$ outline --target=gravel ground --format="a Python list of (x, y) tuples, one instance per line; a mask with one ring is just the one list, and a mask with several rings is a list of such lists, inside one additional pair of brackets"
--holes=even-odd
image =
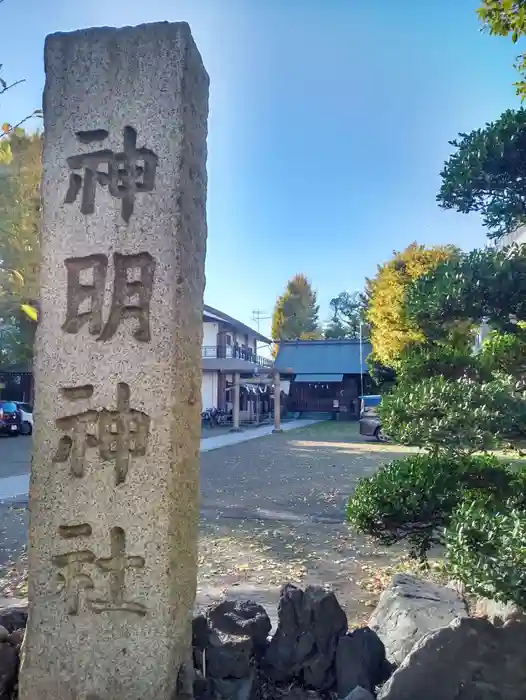
[(345, 522), (345, 509), (348, 497), (360, 477), (374, 473), (381, 463), (408, 453), (405, 448), (366, 441), (359, 436), (355, 424), (326, 422), (280, 435), (274, 435), (203, 454), (201, 460), (201, 491), (202, 495), (199, 586), (197, 604), (202, 607), (225, 596), (256, 599), (268, 608), (273, 618), (281, 584), (287, 581), (328, 585), (335, 591), (351, 622), (360, 622), (367, 618), (377, 599), (370, 581), (372, 572), (390, 563), (402, 550), (380, 551), (363, 538), (351, 532)]
[[(366, 441), (358, 436), (356, 424), (326, 422), (283, 434), (269, 436), (201, 454), (201, 526), (197, 607), (201, 608), (226, 596), (243, 599), (255, 599), (265, 605), (274, 620), (281, 585), (288, 581), (304, 585), (311, 583), (332, 586), (352, 623), (359, 623), (368, 618), (371, 609), (375, 604), (380, 586), (375, 586), (375, 573), (395, 560), (403, 550), (381, 551), (349, 529), (345, 522), (345, 508), (348, 497), (360, 477), (374, 473), (381, 463), (408, 453), (405, 448)], [(26, 591), (25, 548), (28, 512), (23, 501), (0, 504), (0, 596), (24, 596)]]

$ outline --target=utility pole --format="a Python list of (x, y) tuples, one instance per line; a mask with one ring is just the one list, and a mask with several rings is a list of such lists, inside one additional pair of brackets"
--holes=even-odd
[(252, 320), (254, 320), (257, 325), (257, 329), (259, 333), (260, 331), (260, 322), (263, 320), (268, 320), (272, 318), (272, 316), (268, 315), (263, 311), (259, 309), (255, 309), (252, 313)]
[(359, 326), (359, 344), (360, 366), (360, 378), (361, 398), (364, 394), (364, 386), (363, 363), (363, 325), (361, 320)]

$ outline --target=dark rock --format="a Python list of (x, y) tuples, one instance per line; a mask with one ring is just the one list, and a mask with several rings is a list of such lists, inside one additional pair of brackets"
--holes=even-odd
[(390, 675), (389, 670), (386, 676), (386, 658), (384, 645), (376, 633), (367, 626), (339, 638), (336, 651), (335, 666), (338, 696), (342, 698), (346, 696), (358, 686), (371, 691), (386, 680)]
[(479, 617), (483, 617), (487, 619), (496, 626), (501, 626), (510, 620), (519, 620), (525, 617), (525, 613), (517, 606), (511, 603), (502, 603), (485, 598), (481, 598), (476, 601), (475, 607), (474, 616)]
[(0, 646), (0, 698), (9, 697), (9, 694), (15, 682), (18, 669), (18, 655), (14, 647), (7, 643), (2, 643)]
[(0, 608), (0, 625), (6, 628), (8, 632), (12, 632), (18, 629), (27, 627), (27, 614), (28, 606), (26, 602), (3, 608)]
[(22, 644), (24, 640), (25, 633), (25, 629), (19, 629), (14, 631), (7, 637), (7, 641), (13, 646), (19, 648)]
[(230, 635), (250, 636), (257, 646), (265, 646), (271, 627), (270, 617), (262, 606), (252, 601), (241, 602), (237, 601), (225, 601), (210, 607), (206, 613), (208, 623), (211, 628)]
[(489, 684), (477, 682), (473, 682), (462, 688), (459, 695), (457, 696), (458, 700), (503, 700), (502, 694)]
[(204, 678), (203, 674), (197, 670), (195, 672), (193, 684), (193, 692), (195, 700), (211, 700), (212, 697), (211, 684), (208, 679)]
[(406, 573), (394, 576), (389, 587), (383, 592), (379, 602), (369, 622), (369, 626), (376, 632), (385, 645), (387, 658), (396, 665), (400, 665), (415, 643), (431, 631), (449, 625), (454, 619), (467, 616), (468, 612), (464, 601), (455, 590), (419, 579)]
[(495, 627), (487, 620), (472, 618), (462, 618), (456, 620), (448, 626), (430, 633), (416, 643), (412, 651), (383, 687), (378, 697), (379, 700), (473, 700), (520, 700), (526, 697), (526, 623), (522, 621), (510, 621), (502, 627)]
[(279, 696), (280, 700), (308, 700), (308, 691), (304, 688), (298, 685), (293, 685), (284, 689), (280, 688)]
[(192, 619), (192, 647), (202, 650), (205, 649), (208, 643), (210, 632), (207, 619), (204, 615), (198, 615)]
[(374, 695), (368, 690), (358, 685), (351, 693), (346, 696), (345, 700), (375, 700)]
[(278, 626), (265, 656), (265, 667), (269, 675), (276, 681), (281, 682), (293, 679), (301, 679), (306, 686), (319, 690), (328, 690), (335, 685), (334, 662), (338, 638), (347, 632), (347, 618), (332, 592), (319, 587), (308, 587), (304, 591), (288, 583), (281, 591), (278, 609)]
[(256, 674), (253, 668), (250, 674), (247, 678), (231, 679), (213, 679), (212, 683), (215, 697), (219, 697), (225, 700), (249, 700), (253, 697), (254, 693)]
[(247, 677), (251, 670), (251, 661), (254, 650), (253, 640), (249, 637), (229, 635), (218, 631), (211, 631), (205, 654), (206, 662), (206, 675), (215, 679), (228, 678), (237, 679)]
[(9, 634), (8, 630), (4, 627), (0, 626), (0, 643), (5, 642), (8, 640)]

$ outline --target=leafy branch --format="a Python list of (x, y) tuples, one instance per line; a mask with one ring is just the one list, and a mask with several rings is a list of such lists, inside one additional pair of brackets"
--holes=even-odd
[[(512, 43), (516, 44), (518, 40), (526, 35), (526, 0), (484, 0), (483, 4), (477, 11), (479, 18), (483, 24), (483, 28), (491, 35), (506, 37), (511, 34)], [(522, 79), (514, 83), (517, 93), (523, 101), (526, 97), (526, 51), (517, 57), (514, 67), (522, 74)]]

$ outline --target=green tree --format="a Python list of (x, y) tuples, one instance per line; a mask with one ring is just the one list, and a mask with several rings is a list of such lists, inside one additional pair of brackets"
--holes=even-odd
[(457, 249), (452, 246), (436, 246), (428, 248), (415, 242), (401, 252), (394, 252), (393, 260), (378, 266), (376, 277), (366, 281), (366, 296), (368, 300), (367, 318), (370, 325), (370, 336), (376, 362), (386, 367), (396, 370), (403, 351), (412, 345), (421, 343), (425, 337), (418, 326), (408, 315), (406, 309), (406, 296), (412, 282), (436, 267), (442, 262), (458, 255)]
[(436, 200), (442, 208), (455, 210), (462, 213), (478, 212), (488, 229), (490, 238), (499, 238), (515, 229), (526, 221), (526, 109), (504, 111), (499, 119), (469, 133), (460, 133), (459, 138), (450, 142), (455, 151), (446, 162), (441, 173), (442, 183)]
[(526, 426), (526, 403), (523, 397), (515, 393), (515, 381), (508, 377), (495, 377), (485, 383), (464, 377), (453, 379), (438, 375), (428, 377), (417, 382), (399, 380), (395, 389), (383, 398), (379, 411), (384, 430), (402, 444), (416, 446), (426, 449), (432, 454), (445, 454), (463, 457), (481, 451), (488, 451), (495, 448), (511, 446), (513, 440)]
[(451, 574), (458, 580), (469, 581), (469, 587), (472, 593), (502, 602), (514, 604), (525, 610), (526, 605), (526, 524), (525, 484), (516, 484), (509, 499), (492, 499), (483, 491), (462, 499), (460, 506), (456, 510), (446, 530), (446, 542), (448, 563)]
[[(448, 564), (453, 574), (472, 591), (524, 606), (526, 599), (523, 538), (526, 519), (526, 469), (504, 463), (491, 455), (474, 456), (476, 452), (487, 452), (497, 447), (520, 445), (526, 435), (526, 393), (524, 387), (524, 294), (521, 289), (526, 247), (514, 246), (506, 251), (486, 250), (458, 256), (413, 281), (406, 298), (406, 314), (421, 330), (425, 339), (402, 351), (395, 388), (383, 400), (380, 409), (384, 430), (402, 443), (421, 447), (424, 453), (391, 463), (369, 478), (362, 480), (349, 503), (348, 516), (355, 526), (389, 544), (407, 538), (414, 554), (425, 560), (428, 549), (436, 542), (446, 543)], [(492, 332), (479, 353), (465, 342), (450, 343), (451, 333), (489, 318), (499, 329)]]
[(316, 294), (306, 276), (302, 274), (297, 274), (288, 282), (284, 293), (276, 300), (272, 321), (272, 338), (276, 344), (281, 340), (310, 339), (322, 337), (318, 322), (319, 307), (317, 303)]
[[(9, 165), (12, 160), (12, 155), (10, 143), (8, 139), (4, 138), (4, 139), (0, 138), (0, 167)], [(1, 177), (1, 170), (0, 175)]]
[(510, 498), (514, 493), (525, 493), (526, 479), (512, 465), (504, 464), (491, 455), (466, 458), (444, 454), (433, 456), (420, 454), (387, 463), (373, 477), (361, 479), (348, 505), (348, 518), (357, 529), (374, 537), (387, 546), (403, 541), (409, 542), (411, 555), (424, 561), (431, 546), (444, 543), (446, 535), (445, 530), (455, 519), (456, 512), (468, 494), (481, 493), (497, 502)]
[(0, 317), (3, 329), (2, 340), (4, 355), (14, 362), (23, 362), (32, 360), (35, 326), (21, 310), (21, 304), (37, 302), (38, 296), (38, 280), (40, 253), (39, 246), (39, 228), (41, 204), (40, 193), (42, 138), (40, 134), (26, 135), (20, 128), (8, 135), (12, 159), (5, 174), (0, 177)]
[(328, 339), (348, 338), (357, 339), (360, 337), (360, 326), (362, 331), (362, 337), (368, 338), (369, 330), (365, 317), (366, 310), (364, 296), (357, 292), (351, 293), (343, 291), (330, 300), (331, 315), (330, 320), (324, 330), (324, 337)]
[(505, 249), (487, 248), (460, 255), (443, 263), (433, 272), (418, 279), (409, 291), (406, 300), (406, 312), (422, 330), (426, 337), (434, 341), (446, 340), (452, 326), (476, 326), (485, 321), (493, 328), (503, 333), (522, 334), (526, 318), (526, 245), (520, 246), (515, 245)]
[[(510, 36), (514, 44), (526, 34), (526, 0), (485, 0), (477, 12), (485, 28), (490, 34), (505, 37)], [(517, 59), (516, 67), (521, 74), (521, 79), (515, 83), (517, 93), (523, 100), (526, 95), (526, 53), (522, 53)]]
[(522, 328), (520, 333), (500, 333), (497, 331), (493, 331), (484, 342), (481, 349), (480, 358), (482, 366), (493, 372), (499, 372), (509, 375), (519, 382), (518, 388), (521, 389), (525, 388), (526, 372), (526, 342), (524, 330)]

